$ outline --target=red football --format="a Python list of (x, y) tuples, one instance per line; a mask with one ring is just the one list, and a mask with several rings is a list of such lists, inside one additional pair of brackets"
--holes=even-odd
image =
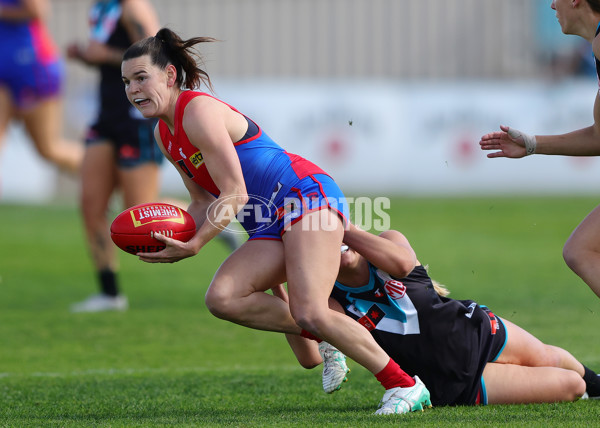
[(121, 249), (131, 254), (135, 254), (139, 252), (158, 252), (165, 248), (164, 244), (154, 238), (153, 234), (157, 232), (174, 239), (186, 242), (194, 236), (196, 232), (195, 221), (188, 212), (176, 206), (165, 203), (146, 203), (126, 209), (115, 218), (110, 228), (112, 241)]

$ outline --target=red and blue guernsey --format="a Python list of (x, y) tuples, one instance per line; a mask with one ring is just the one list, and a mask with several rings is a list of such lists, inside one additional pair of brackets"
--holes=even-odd
[[(33, 106), (38, 100), (60, 94), (64, 68), (64, 64), (54, 43), (42, 21), (38, 19), (25, 21), (18, 21), (0, 20), (0, 59), (0, 82), (10, 90), (15, 104), (22, 109)], [(18, 6), (21, 0), (0, 0), (0, 6)]]
[[(249, 199), (245, 207), (237, 214), (237, 218), (252, 239), (280, 239), (286, 228), (295, 223), (306, 213), (328, 207), (338, 213), (344, 222), (347, 220), (348, 208), (343, 194), (333, 179), (320, 168), (304, 158), (287, 152), (277, 144), (254, 122), (244, 115), (248, 123), (248, 130), (242, 139), (234, 143), (240, 162)], [(193, 91), (183, 91), (176, 104), (175, 113), (174, 136), (163, 121), (159, 121), (159, 129), (162, 142), (166, 150), (181, 170), (196, 183), (216, 197), (220, 194), (205, 165), (202, 153), (189, 140), (183, 129), (182, 120), (185, 108), (192, 99), (199, 96), (207, 96), (217, 99), (206, 93)], [(235, 108), (225, 103), (233, 110), (239, 113)]]

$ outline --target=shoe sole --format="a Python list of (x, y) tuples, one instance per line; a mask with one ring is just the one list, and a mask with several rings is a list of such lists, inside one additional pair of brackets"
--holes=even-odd
[[(342, 388), (343, 384), (344, 383), (348, 381), (348, 377), (346, 375), (343, 380), (334, 390), (327, 392), (329, 391), (324, 391), (328, 394), (332, 394), (337, 391), (338, 391)], [(346, 374), (350, 373), (350, 369), (348, 369), (346, 373)]]

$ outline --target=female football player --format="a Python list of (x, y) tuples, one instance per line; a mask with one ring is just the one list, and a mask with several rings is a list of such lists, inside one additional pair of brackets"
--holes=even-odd
[(75, 312), (95, 312), (111, 310), (125, 310), (128, 306), (128, 300), (121, 292), (117, 275), (118, 261), (110, 237), (107, 215), (111, 198), (117, 190), (121, 191), (124, 206), (128, 207), (157, 200), (159, 189), (159, 171), (163, 156), (154, 141), (153, 132), (154, 121), (143, 118), (130, 104), (123, 92), (120, 69), (123, 52), (133, 43), (155, 33), (159, 27), (155, 10), (149, 0), (98, 0), (92, 3), (89, 16), (90, 38), (84, 43), (71, 43), (68, 48), (69, 58), (97, 69), (101, 77), (98, 89), (99, 109), (96, 119), (87, 132), (83, 162), (80, 203), (88, 245), (96, 272), (100, 292), (72, 306), (71, 310)]
[[(533, 136), (506, 126), (501, 126), (501, 132), (495, 132), (484, 135), (481, 139), (480, 146), (482, 150), (495, 150), (487, 155), (490, 158), (504, 157), (513, 158), (521, 158), (525, 156), (535, 154), (581, 156), (600, 156), (600, 90), (596, 95), (593, 112), (594, 122), (591, 126), (561, 135)], [(596, 207), (579, 225), (567, 240), (563, 250), (563, 256), (568, 266), (600, 297), (600, 207)], [(597, 72), (600, 80), (600, 0), (553, 0), (551, 6), (555, 11), (563, 33), (577, 35), (591, 43), (595, 58)]]
[[(406, 237), (398, 231), (390, 230), (377, 236), (351, 226), (345, 235), (339, 271), (330, 302), (331, 307), (348, 315), (366, 328), (385, 351), (409, 373), (422, 379), (430, 391), (433, 405), (459, 405), (572, 401), (587, 394), (593, 397), (600, 397), (600, 381), (594, 372), (585, 367), (564, 349), (545, 344), (523, 329), (471, 300), (456, 300), (446, 297), (448, 290), (432, 281), (424, 267), (418, 262), (413, 270), (407, 275), (397, 268), (406, 260), (415, 260), (416, 256)], [(332, 392), (340, 388), (348, 371), (344, 357), (338, 350), (324, 342), (288, 335), (288, 341), (302, 366), (312, 368), (324, 361), (323, 386), (326, 392)], [(272, 292), (286, 301), (285, 288), (278, 286)]]
[[(429, 404), (429, 393), (421, 382), (410, 377), (380, 348), (366, 330), (344, 315), (329, 309), (328, 298), (337, 274), (347, 209), (343, 194), (331, 177), (314, 164), (281, 148), (254, 122), (231, 106), (198, 89), (200, 82), (211, 88), (209, 75), (197, 65), (193, 49), (198, 43), (213, 41), (209, 38), (182, 39), (171, 30), (163, 28), (156, 35), (135, 44), (126, 51), (123, 58), (122, 75), (128, 99), (146, 118), (160, 118), (154, 133), (159, 146), (181, 175), (192, 200), (189, 210), (199, 227), (196, 235), (186, 243), (158, 235), (167, 247), (159, 253), (139, 253), (140, 260), (152, 263), (175, 262), (195, 255), (236, 217), (249, 234), (249, 240), (229, 256), (216, 272), (205, 298), (208, 308), (215, 316), (252, 328), (327, 339), (374, 374), (386, 390), (385, 399), (378, 413), (403, 413), (419, 409)], [(289, 293), (289, 306), (276, 297), (264, 292), (287, 278)]]
[(64, 78), (64, 63), (45, 25), (45, 21), (50, 5), (47, 0), (0, 0), (0, 69), (0, 144), (11, 120), (15, 119), (22, 120), (26, 131), (41, 156), (68, 173), (74, 174), (79, 171), (83, 153), (81, 145), (75, 142), (68, 142), (62, 137), (63, 111), (62, 87)]

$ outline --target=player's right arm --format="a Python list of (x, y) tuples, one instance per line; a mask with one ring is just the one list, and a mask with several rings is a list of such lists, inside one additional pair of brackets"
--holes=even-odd
[(541, 136), (536, 136), (537, 143), (536, 150), (536, 154), (577, 156), (596, 156), (600, 155), (600, 92), (597, 92), (593, 109), (594, 125), (568, 133), (559, 135)]
[(532, 136), (505, 126), (501, 126), (501, 131), (487, 134), (482, 137), (480, 143), (481, 149), (491, 151), (487, 156), (491, 158), (499, 157), (520, 158), (527, 155), (525, 140), (533, 138), (535, 148), (533, 153), (549, 155), (584, 156), (600, 156), (600, 91), (597, 92), (593, 110), (594, 124), (588, 127), (567, 133), (556, 135), (542, 135)]
[[(154, 134), (157, 144), (161, 151), (165, 156), (173, 165), (179, 173), (190, 195), (191, 202), (187, 211), (193, 217), (196, 224), (197, 234), (199, 229), (206, 223), (207, 213), (210, 204), (215, 198), (182, 173), (166, 150), (160, 136), (159, 125), (157, 124), (155, 128)], [(173, 263), (188, 257), (194, 256), (199, 251), (192, 247), (189, 242), (184, 242), (173, 239), (160, 234), (155, 234), (154, 237), (165, 244), (166, 248), (158, 252), (150, 253), (137, 253), (140, 260), (151, 263)]]
[(184, 184), (190, 196), (191, 202), (186, 211), (194, 218), (197, 228), (205, 222), (207, 216), (206, 214), (209, 206), (216, 198), (202, 188), (192, 180), (185, 174), (180, 169), (166, 150), (161, 138), (158, 123), (154, 130), (154, 136), (157, 142), (159, 148), (165, 157), (175, 168), (181, 177)]

